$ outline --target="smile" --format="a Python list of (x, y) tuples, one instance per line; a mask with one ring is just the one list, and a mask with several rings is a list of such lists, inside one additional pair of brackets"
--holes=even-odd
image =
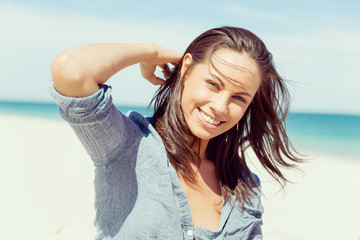
[(207, 122), (210, 124), (217, 126), (218, 125), (222, 122), (217, 120), (216, 120), (209, 116), (199, 109), (200, 116)]

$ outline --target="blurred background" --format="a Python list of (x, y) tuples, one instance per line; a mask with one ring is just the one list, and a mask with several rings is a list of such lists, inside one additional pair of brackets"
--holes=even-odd
[[(353, 152), (360, 157), (359, 139), (360, 135), (359, 119), (360, 113), (360, 79), (359, 75), (360, 63), (358, 59), (360, 55), (360, 3), (354, 0), (286, 1), (241, 1), (237, 0), (219, 1), (192, 1), (186, 0), (174, 2), (164, 1), (123, 1), (109, 0), (99, 1), (69, 0), (57, 1), (35, 0), (17, 0), (5, 1), (1, 0), (0, 5), (0, 34), (1, 38), (0, 53), (0, 112), (58, 118), (56, 107), (49, 95), (47, 88), (51, 79), (50, 65), (55, 56), (66, 49), (83, 44), (102, 42), (152, 42), (182, 52), (195, 37), (207, 29), (226, 25), (242, 27), (250, 30), (261, 38), (273, 54), (276, 66), (281, 75), (288, 80), (292, 99), (292, 114), (288, 121), (288, 132), (296, 135), (295, 145), (305, 148), (315, 147), (328, 151)], [(135, 65), (122, 71), (107, 82), (113, 86), (113, 97), (116, 104), (123, 110), (133, 109), (142, 112), (150, 101), (157, 88), (143, 80), (139, 72), (139, 67)], [(308, 142), (308, 134), (314, 137)], [(339, 141), (345, 143), (338, 147)]]
[[(277, 1), (276, 4), (268, 1), (191, 1), (185, 0), (176, 2), (162, 1), (117, 1), (113, 0), (97, 1), (68, 0), (58, 1), (34, 0), (0, 1), (1, 52), (0, 61), (1, 82), (0, 100), (46, 102), (51, 102), (47, 89), (47, 83), (51, 78), (49, 68), (53, 58), (62, 51), (74, 46), (99, 42), (153, 42), (182, 52), (197, 35), (210, 28), (226, 25), (242, 27), (251, 30), (263, 40), (273, 54), (278, 71), (287, 79), (294, 81), (291, 85), (294, 111), (311, 112), (360, 114), (360, 85), (359, 76), (360, 62), (358, 58), (360, 54), (360, 3), (354, 0), (338, 1)], [(111, 83), (114, 87), (114, 96), (117, 103), (131, 105), (147, 105), (153, 94), (154, 88), (142, 80), (136, 65), (133, 71), (129, 70), (114, 78)]]
[[(287, 120), (287, 131), (296, 148), (314, 161), (300, 166), (306, 174), (294, 178), (297, 184), (290, 187), (285, 194), (272, 198), (279, 188), (271, 188), (273, 182), (262, 179), (265, 211), (263, 231), (266, 239), (314, 240), (323, 239), (360, 239), (359, 225), (360, 177), (360, 73), (360, 2), (356, 0), (249, 1), (241, 0), (208, 1), (202, 0), (195, 1), (95, 0), (0, 0), (0, 162), (1, 214), (0, 223), (4, 228), (3, 236), (7, 239), (65, 239), (92, 239), (95, 234), (93, 202), (93, 169), (88, 156), (66, 123), (60, 119), (57, 107), (49, 95), (48, 86), (51, 80), (50, 65), (55, 56), (66, 49), (80, 45), (102, 42), (152, 42), (182, 52), (194, 38), (204, 31), (214, 27), (227, 25), (245, 28), (253, 32), (263, 40), (273, 55), (277, 70), (287, 80), (292, 99), (291, 113)], [(123, 70), (107, 82), (113, 87), (113, 98), (118, 108), (123, 112), (134, 110), (150, 115), (151, 111), (146, 108), (157, 88), (141, 78), (138, 65)]]

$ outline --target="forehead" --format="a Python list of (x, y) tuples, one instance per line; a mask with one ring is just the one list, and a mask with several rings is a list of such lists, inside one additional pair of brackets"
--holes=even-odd
[[(222, 69), (236, 77), (239, 73), (256, 78), (260, 77), (259, 69), (257, 64), (255, 60), (250, 57), (246, 52), (238, 52), (234, 50), (223, 48), (217, 50), (212, 54), (211, 59), (213, 66), (218, 69)], [(230, 77), (232, 76), (227, 76)]]
[(245, 52), (240, 53), (230, 49), (222, 48), (217, 50), (212, 54), (211, 59), (210, 70), (211, 74), (218, 78), (229, 81), (235, 85), (247, 86), (250, 88), (256, 88), (261, 84), (261, 80), (260, 73), (257, 63)]

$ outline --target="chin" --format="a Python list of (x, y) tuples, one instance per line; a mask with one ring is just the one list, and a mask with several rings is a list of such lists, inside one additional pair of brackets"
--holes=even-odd
[(206, 141), (216, 137), (220, 135), (222, 133), (215, 134), (211, 134), (205, 131), (192, 131), (193, 135), (200, 139), (200, 140), (204, 140)]

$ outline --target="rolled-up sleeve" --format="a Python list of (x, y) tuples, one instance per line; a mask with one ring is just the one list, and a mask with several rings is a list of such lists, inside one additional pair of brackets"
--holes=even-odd
[(59, 108), (60, 114), (70, 125), (94, 162), (95, 165), (103, 165), (108, 163), (114, 159), (118, 158), (124, 149), (126, 149), (139, 139), (141, 132), (137, 125), (133, 123), (130, 119), (121, 113), (112, 102), (111, 91), (111, 87), (107, 85), (100, 85), (100, 89), (92, 95), (84, 98), (68, 97), (62, 95), (56, 91), (54, 84), (50, 81), (49, 89), (50, 95), (53, 97)]

